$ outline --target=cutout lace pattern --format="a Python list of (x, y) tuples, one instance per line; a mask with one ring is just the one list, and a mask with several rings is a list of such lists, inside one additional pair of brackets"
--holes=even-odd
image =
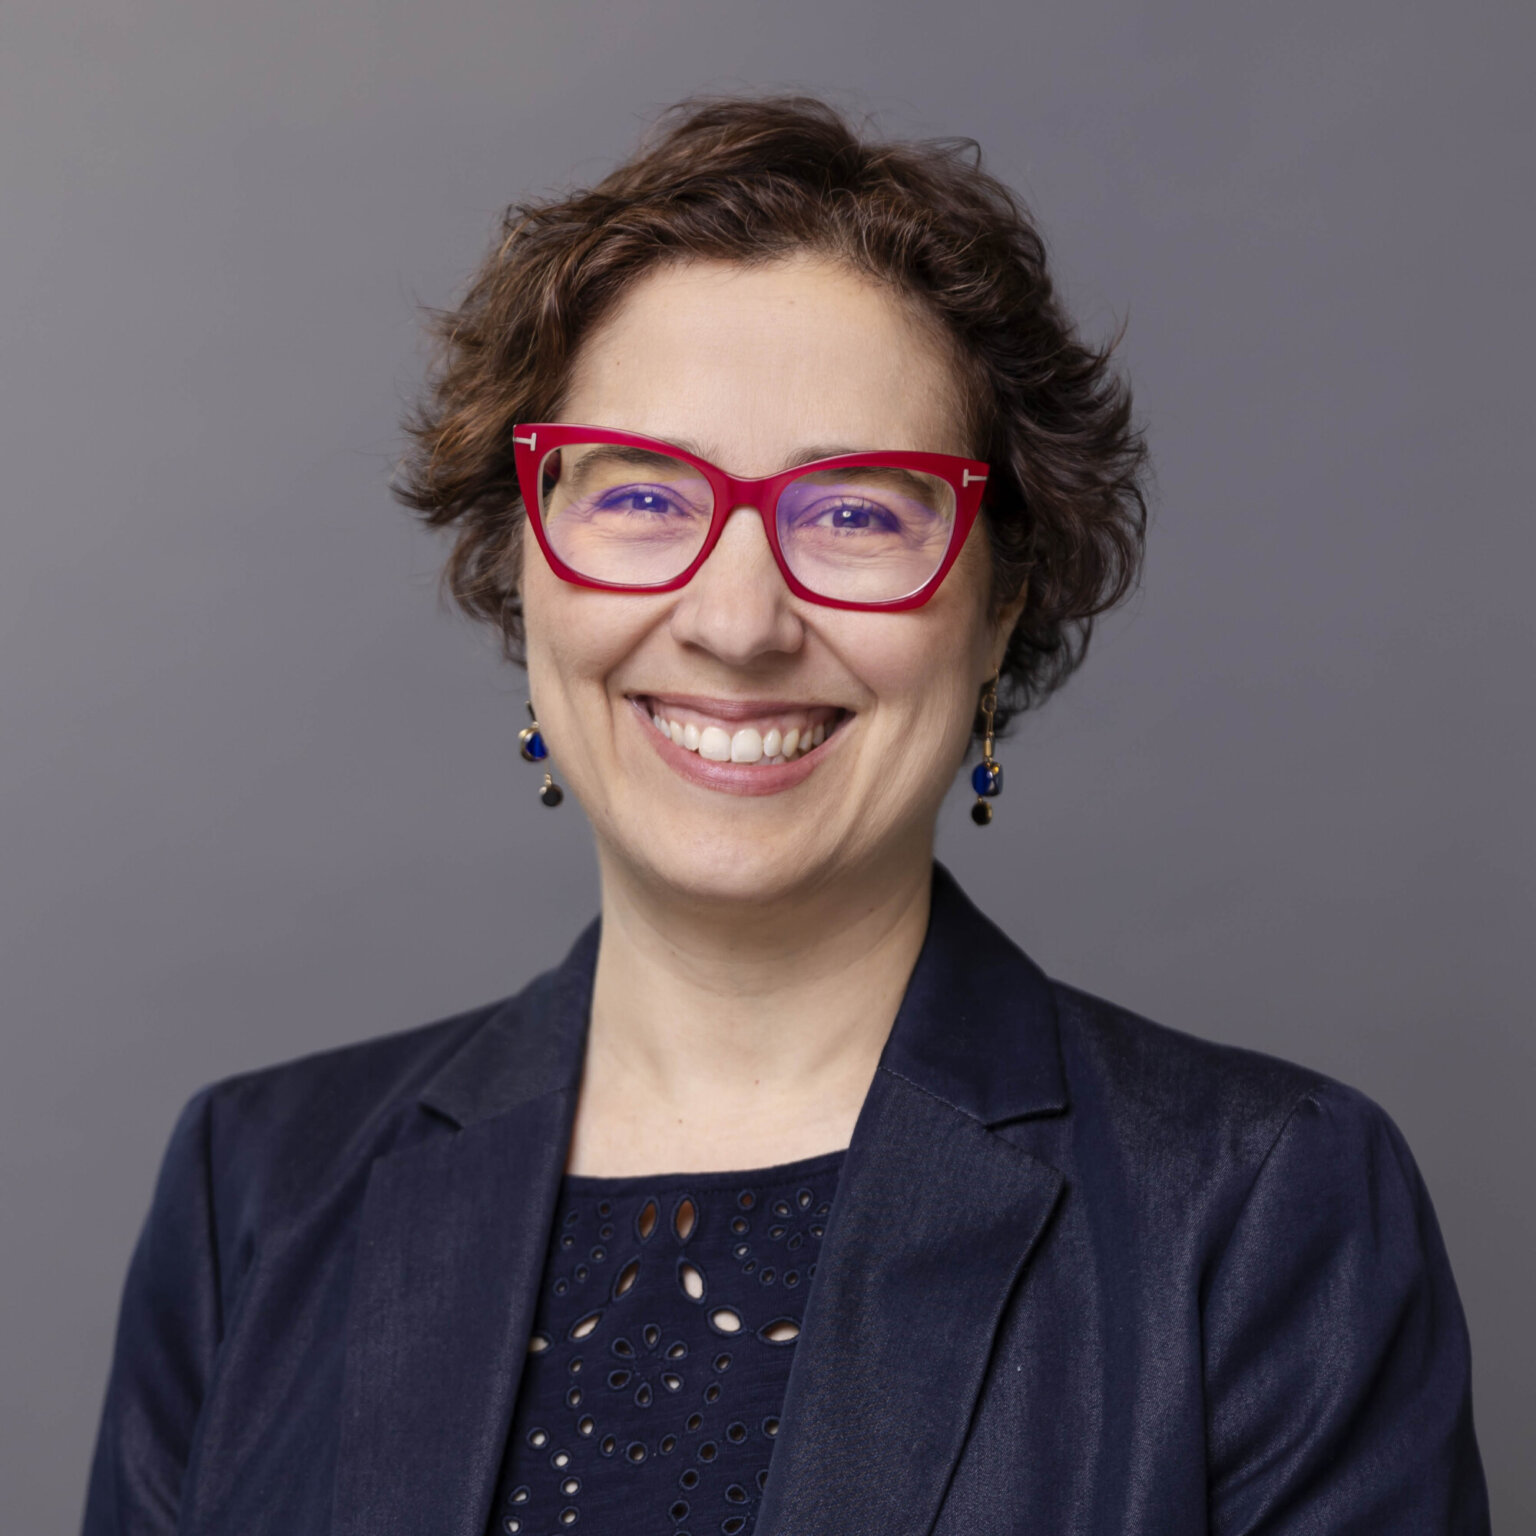
[(765, 1485), (782, 1402), (842, 1158), (840, 1153), (748, 1173), (633, 1179), (566, 1178), (562, 1187), (491, 1528), (498, 1536), (557, 1536), (564, 1531), (671, 1536), (749, 1536)]

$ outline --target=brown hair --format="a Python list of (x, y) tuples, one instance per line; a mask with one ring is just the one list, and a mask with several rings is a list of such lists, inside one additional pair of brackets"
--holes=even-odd
[(1137, 580), (1145, 529), (1144, 442), (1132, 423), (1129, 389), (1110, 367), (1110, 351), (1084, 344), (1055, 296), (1041, 237), (1012, 191), (983, 170), (974, 141), (880, 142), (864, 139), (835, 109), (813, 97), (690, 99), (665, 113), (649, 143), (595, 186), (555, 200), (514, 205), (458, 308), (431, 317), (439, 356), (427, 394), (407, 425), (411, 443), (395, 492), (433, 527), (457, 527), (444, 583), (465, 612), (499, 626), (509, 658), (521, 657), (522, 615), (517, 583), (523, 521), (510, 437), (516, 422), (557, 418), (579, 344), (640, 274), (663, 261), (696, 258), (755, 263), (800, 250), (826, 255), (890, 286), (937, 321), (956, 345), (975, 453), (993, 467), (984, 514), (993, 560), (992, 602), (999, 611), (1027, 584), (1026, 601), (1006, 649), (998, 721), (1047, 697), (1084, 659), (1094, 617), (1120, 600)]

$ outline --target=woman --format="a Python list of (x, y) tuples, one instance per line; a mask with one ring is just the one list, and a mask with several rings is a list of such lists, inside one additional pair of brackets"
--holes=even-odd
[(1370, 1101), (1305, 1069), (1176, 1034), (1046, 979), (932, 862), (939, 803), (973, 743), (979, 824), (1003, 788), (994, 739), (1012, 711), (1041, 700), (1081, 659), (1092, 619), (1134, 580), (1144, 522), (1128, 394), (1055, 303), (1038, 237), (1009, 195), (954, 147), (866, 144), (819, 102), (796, 99), (685, 104), (651, 146), (592, 191), (514, 212), (459, 311), (442, 319), (443, 367), (416, 430), (403, 493), (435, 525), (455, 528), (451, 589), (526, 661), (533, 720), (523, 738), (548, 805), (572, 792), (596, 834), (603, 910), (563, 962), (512, 999), (436, 1025), (239, 1078), (198, 1094), (178, 1125), (130, 1275), (86, 1519), (87, 1532), (653, 1533), (1480, 1532), (1488, 1520), (1470, 1412), (1466, 1330), (1427, 1196), (1399, 1133)]

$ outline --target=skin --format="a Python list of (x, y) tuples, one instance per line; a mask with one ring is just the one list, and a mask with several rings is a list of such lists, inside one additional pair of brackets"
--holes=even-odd
[[(588, 1044), (568, 1171), (594, 1175), (746, 1169), (799, 1159), (846, 1146), (926, 930), (935, 825), (941, 800), (964, 759), (978, 694), (997, 667), (1017, 610), (988, 615), (989, 555), (980, 521), (933, 599), (906, 613), (848, 612), (796, 599), (782, 581), (755, 511), (736, 509), (709, 559), (685, 588), (660, 595), (612, 594), (558, 580), (529, 537), (522, 570), (530, 693), (561, 778), (588, 814), (599, 854), (603, 923)], [(769, 474), (812, 450), (887, 448), (970, 454), (947, 340), (893, 293), (821, 257), (798, 256), (751, 267), (695, 261), (652, 270), (581, 347), (561, 417), (685, 443), (737, 475)], [(804, 781), (773, 795), (735, 795), (694, 782), (665, 758), (634, 694), (833, 704), (852, 712)]]

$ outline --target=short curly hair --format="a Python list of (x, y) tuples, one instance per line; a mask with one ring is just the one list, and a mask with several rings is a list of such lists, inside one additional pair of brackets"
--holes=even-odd
[(993, 612), (1025, 595), (1003, 662), (997, 724), (1045, 699), (1083, 661), (1095, 618), (1126, 595), (1138, 578), (1146, 526), (1144, 439), (1133, 423), (1130, 390), (1109, 361), (1116, 339), (1099, 349), (1083, 342), (1056, 296), (1041, 236), (1015, 194), (984, 170), (975, 141), (880, 142), (866, 137), (820, 98), (794, 96), (693, 98), (668, 109), (638, 152), (590, 189), (507, 209), (499, 237), (457, 308), (430, 317), (438, 354), (425, 394), (405, 424), (411, 441), (394, 492), (430, 526), (457, 530), (444, 585), (466, 613), (499, 627), (507, 657), (522, 660), (522, 608), (518, 589), (523, 517), (511, 441), (515, 422), (558, 418), (580, 344), (641, 274), (665, 262), (700, 259), (756, 264), (795, 252), (839, 260), (917, 304), (954, 341), (974, 453), (993, 468), (982, 513), (991, 548)]

